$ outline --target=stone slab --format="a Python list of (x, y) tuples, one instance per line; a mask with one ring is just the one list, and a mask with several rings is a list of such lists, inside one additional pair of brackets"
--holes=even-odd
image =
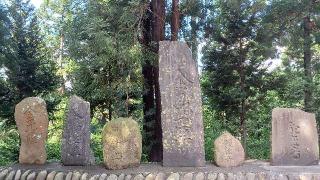
[(204, 166), (205, 162), (203, 126), (201, 106), (201, 96), (198, 72), (196, 64), (192, 57), (191, 52), (186, 43), (174, 41), (161, 41), (159, 49), (159, 81), (161, 96), (161, 115), (163, 139), (163, 166), (178, 166), (193, 167)]
[(87, 165), (94, 164), (94, 157), (92, 152), (90, 148), (90, 120), (91, 122), (90, 113), (90, 103), (85, 101), (77, 96), (72, 96), (69, 101), (67, 117), (64, 123), (64, 127), (62, 140), (61, 155), (62, 163), (65, 165)]
[(308, 113), (298, 109), (286, 108), (277, 108), (272, 111), (272, 146), (271, 159), (272, 165), (278, 165), (295, 166), (313, 165), (318, 164), (319, 158), (319, 153), (318, 136), (315, 115), (311, 113)]

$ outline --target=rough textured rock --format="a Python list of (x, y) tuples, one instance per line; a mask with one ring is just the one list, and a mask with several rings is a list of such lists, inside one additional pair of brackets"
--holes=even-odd
[(46, 180), (54, 180), (55, 174), (56, 176), (56, 171), (53, 171), (49, 173)]
[(109, 180), (117, 180), (117, 176), (118, 175), (112, 174), (106, 179)]
[(26, 180), (27, 177), (31, 171), (29, 170), (25, 171), (23, 174), (22, 172), (21, 179), (22, 180)]
[(7, 170), (9, 169), (4, 169), (6, 170), (2, 170), (0, 174), (0, 179), (3, 179), (1, 180), (5, 179), (5, 178), (9, 171)]
[(87, 165), (94, 164), (94, 157), (90, 148), (90, 103), (85, 101), (77, 96), (72, 96), (69, 101), (67, 117), (64, 123), (64, 128), (62, 140), (62, 144), (61, 153), (62, 163), (65, 165)]
[(40, 172), (39, 172), (37, 176), (36, 180), (46, 180), (47, 172), (48, 171), (44, 170)]
[(148, 174), (145, 179), (146, 180), (155, 180), (155, 175), (153, 174)]
[(207, 177), (208, 180), (216, 180), (217, 178), (217, 174), (215, 173), (209, 173)]
[(225, 175), (223, 173), (219, 173), (217, 179), (218, 180), (225, 180)]
[(103, 152), (104, 162), (105, 166), (109, 169), (122, 169), (134, 166), (138, 166), (140, 164), (142, 149), (142, 138), (139, 127), (137, 122), (129, 118), (120, 118), (111, 121), (106, 124), (103, 130), (103, 136), (102, 134), (103, 142)]
[(125, 180), (125, 173), (124, 175), (123, 173), (119, 175), (118, 180)]
[(131, 180), (132, 179), (132, 175), (126, 175), (125, 178), (125, 180)]
[(36, 172), (33, 172), (27, 176), (27, 180), (35, 180), (36, 176)]
[(193, 173), (186, 173), (183, 177), (184, 180), (193, 180)]
[(205, 165), (203, 125), (201, 107), (201, 96), (197, 66), (192, 58), (191, 52), (186, 43), (174, 41), (165, 41), (160, 42), (159, 53), (159, 81), (161, 96), (161, 117), (163, 140), (163, 166), (192, 166), (196, 167)]
[(134, 180), (144, 180), (145, 179), (143, 175), (141, 174), (136, 175), (133, 179)]
[(200, 172), (195, 175), (195, 180), (205, 180), (205, 176), (203, 172)]
[(167, 180), (179, 180), (180, 178), (180, 177), (179, 173), (172, 173), (168, 176)]
[(107, 178), (107, 174), (102, 174), (99, 178), (99, 180), (105, 180)]
[(64, 173), (62, 172), (60, 172), (55, 175), (54, 180), (64, 180)]
[(239, 140), (234, 137), (229, 133), (225, 132), (217, 138), (214, 142), (214, 151), (215, 161), (218, 166), (223, 167), (229, 167), (238, 166), (242, 164), (243, 163), (245, 159), (245, 155), (244, 150)]
[(72, 180), (80, 180), (81, 176), (82, 175), (78, 172), (74, 172), (72, 176)]
[(298, 109), (286, 108), (277, 108), (272, 111), (272, 153), (271, 158), (272, 165), (294, 165), (298, 166), (309, 165), (313, 165), (318, 164), (319, 157), (319, 153), (318, 136), (315, 115), (311, 113), (308, 113)]
[(17, 170), (16, 174), (15, 175), (14, 180), (20, 180), (21, 174), (21, 170)]
[(15, 172), (14, 170), (10, 172), (5, 179), (6, 180), (12, 180), (13, 179), (16, 172), (16, 170)]
[(155, 180), (165, 180), (166, 175), (163, 173), (158, 173), (156, 176)]
[(67, 174), (65, 178), (65, 180), (71, 180), (72, 178), (72, 172), (71, 172), (67, 173)]
[(36, 97), (30, 97), (24, 99), (16, 105), (15, 110), (15, 119), (18, 129), (21, 141), (20, 151), (19, 158), (19, 162), (25, 164), (45, 164), (47, 156), (45, 148), (45, 143), (47, 138), (48, 128), (48, 116), (46, 108), (46, 104), (44, 100), (40, 98)]
[(84, 173), (83, 175), (82, 173), (81, 180), (87, 180), (88, 178), (88, 173)]

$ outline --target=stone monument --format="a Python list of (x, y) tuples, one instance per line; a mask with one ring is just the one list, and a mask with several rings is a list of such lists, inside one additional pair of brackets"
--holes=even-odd
[(90, 120), (91, 122), (90, 113), (90, 103), (85, 101), (77, 96), (72, 96), (69, 101), (68, 110), (66, 119), (64, 123), (64, 128), (63, 132), (61, 153), (62, 163), (65, 165), (87, 165), (94, 164), (94, 157), (91, 150), (90, 145)]
[(298, 109), (286, 108), (275, 108), (272, 112), (272, 155), (271, 165), (285, 165), (294, 166), (313, 165), (318, 164), (319, 156), (318, 136), (315, 115), (311, 113), (308, 113)]
[(180, 166), (191, 167), (204, 166), (205, 164), (203, 127), (201, 107), (201, 96), (198, 72), (195, 59), (193, 61), (191, 52), (186, 43), (174, 41), (161, 41), (159, 47), (159, 81), (161, 96), (161, 114), (163, 141), (163, 166)]
[(218, 166), (223, 167), (232, 167), (241, 165), (244, 162), (245, 158), (245, 154), (244, 150), (240, 141), (233, 136), (228, 132), (225, 132), (217, 138), (214, 142), (214, 151), (215, 161)]
[(107, 123), (104, 128), (102, 133), (103, 145), (103, 152), (104, 162), (105, 166), (109, 169), (122, 169), (139, 165), (140, 163), (142, 151), (142, 138), (139, 127), (138, 123), (130, 118), (118, 118)]
[(46, 108), (46, 104), (44, 100), (40, 98), (36, 97), (30, 97), (24, 99), (16, 105), (15, 110), (15, 115), (14, 113), (16, 123), (19, 133), (21, 140), (20, 152), (19, 157), (19, 163), (28, 164), (43, 164), (46, 162), (47, 156), (45, 147), (45, 143), (47, 138), (48, 130), (48, 114)]

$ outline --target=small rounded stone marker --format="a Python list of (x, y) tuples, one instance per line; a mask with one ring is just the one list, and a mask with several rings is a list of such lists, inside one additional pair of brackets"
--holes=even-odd
[(55, 174), (56, 176), (56, 171), (53, 171), (49, 173), (46, 179), (47, 180), (54, 180)]
[(46, 180), (47, 172), (48, 171), (44, 170), (40, 172), (39, 172), (37, 176), (36, 180)]
[(132, 175), (128, 174), (130, 175), (126, 175), (125, 177), (125, 180), (131, 180), (132, 179)]
[(100, 175), (96, 175), (92, 176), (89, 180), (98, 180), (99, 176)]
[(17, 170), (16, 174), (15, 175), (14, 180), (20, 180), (21, 174), (21, 170)]
[(123, 173), (119, 175), (118, 180), (125, 180), (125, 173), (124, 175)]
[(246, 176), (246, 180), (255, 180), (255, 174), (253, 173), (247, 173)]
[(9, 170), (7, 169), (3, 170), (0, 174), (0, 178), (1, 180), (5, 179), (6, 175), (7, 175)]

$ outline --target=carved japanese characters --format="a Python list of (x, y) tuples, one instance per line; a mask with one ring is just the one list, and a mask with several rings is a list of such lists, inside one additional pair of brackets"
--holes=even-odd
[(107, 123), (104, 128), (102, 133), (103, 145), (103, 151), (104, 163), (107, 169), (122, 169), (134, 166), (138, 166), (140, 163), (142, 151), (142, 138), (139, 127), (137, 122), (129, 118), (118, 118)]
[(218, 166), (223, 167), (232, 167), (241, 165), (244, 161), (245, 159), (245, 155), (244, 150), (239, 140), (234, 137), (229, 133), (225, 132), (217, 138), (214, 142), (214, 151), (215, 161)]
[(68, 111), (67, 113), (67, 117), (64, 123), (64, 128), (62, 140), (62, 147), (61, 151), (62, 163), (65, 165), (87, 165), (94, 164), (94, 157), (90, 148), (90, 103), (85, 101), (79, 97), (75, 96), (72, 96), (69, 101)]
[(272, 165), (311, 165), (318, 164), (319, 156), (318, 135), (316, 125), (315, 115), (311, 113), (308, 113), (298, 109), (284, 108), (277, 108), (272, 111), (272, 159), (271, 161)]
[(21, 140), (20, 152), (19, 157), (19, 163), (28, 164), (43, 164), (46, 162), (47, 156), (45, 148), (45, 143), (47, 138), (48, 130), (48, 116), (46, 108), (46, 104), (44, 100), (40, 98), (36, 97), (30, 97), (24, 99), (16, 105), (15, 110), (15, 115), (14, 113), (16, 123), (19, 133)]
[(178, 42), (162, 41), (164, 42), (160, 42), (159, 53), (159, 81), (161, 96), (161, 115), (163, 139), (163, 166), (204, 166), (205, 162), (204, 157), (204, 143), (202, 118), (200, 89), (198, 73), (196, 64), (192, 57), (191, 52), (186, 43)]

